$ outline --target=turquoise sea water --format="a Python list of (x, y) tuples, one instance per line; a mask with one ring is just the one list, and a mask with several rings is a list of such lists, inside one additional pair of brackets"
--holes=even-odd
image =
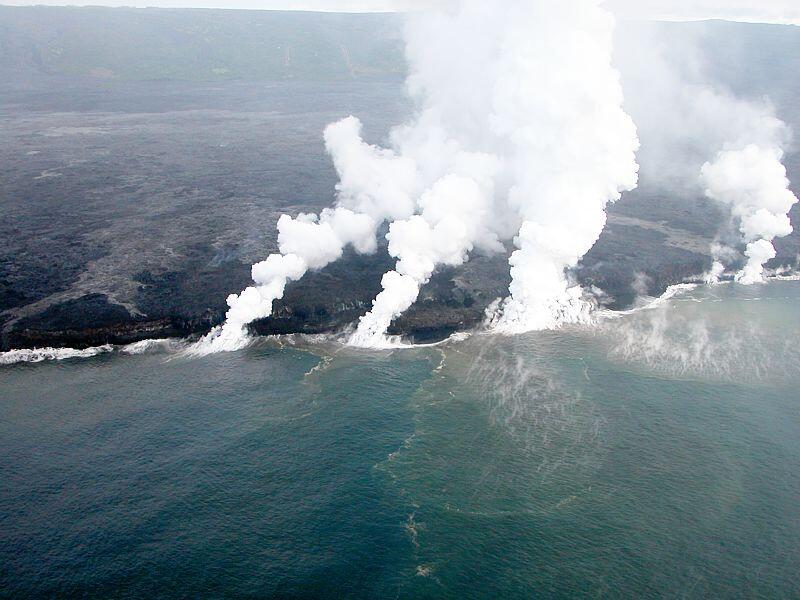
[(652, 308), (604, 321), (596, 327), (504, 337), (479, 334), (435, 347), (368, 352), (318, 340), (262, 340), (243, 352), (190, 359), (164, 343), (134, 356), (115, 351), (88, 358), (0, 366), (0, 597), (273, 597), (278, 598), (799, 597), (800, 582), (800, 282), (774, 282), (766, 286), (698, 288)]

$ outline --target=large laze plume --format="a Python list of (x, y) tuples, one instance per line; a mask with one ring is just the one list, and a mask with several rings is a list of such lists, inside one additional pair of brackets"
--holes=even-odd
[[(771, 241), (792, 231), (787, 214), (797, 200), (791, 192), (782, 159), (790, 135), (769, 104), (741, 100), (709, 84), (695, 67), (691, 49), (683, 59), (691, 68), (680, 71), (673, 47), (661, 51), (653, 39), (640, 39), (615, 57), (626, 66), (626, 89), (634, 94), (623, 104), (623, 88), (612, 62), (614, 19), (599, 0), (508, 0), (501, 9), (479, 0), (457, 0), (443, 8), (409, 16), (406, 26), (407, 91), (416, 106), (412, 120), (391, 130), (386, 149), (363, 141), (360, 120), (351, 116), (327, 127), (324, 142), (339, 175), (336, 206), (317, 215), (282, 216), (278, 223), (280, 253), (253, 267), (253, 286), (230, 298), (226, 322), (197, 345), (198, 353), (239, 349), (247, 343), (247, 324), (271, 314), (274, 301), (282, 297), (287, 284), (340, 258), (348, 245), (363, 254), (377, 251), (377, 232), (388, 222), (387, 247), (396, 267), (382, 277), (382, 290), (350, 339), (355, 346), (384, 346), (390, 323), (410, 307), (438, 267), (461, 265), (474, 253), (504, 252), (512, 241), (510, 296), (499, 304), (490, 324), (495, 330), (509, 334), (590, 320), (592, 305), (569, 272), (597, 241), (606, 224), (606, 206), (637, 185), (639, 138), (626, 108), (645, 126), (650, 183), (660, 178), (670, 186), (701, 187), (708, 197), (728, 207), (746, 246), (747, 264), (736, 279), (745, 284), (763, 280), (764, 264), (776, 254)], [(716, 243), (712, 282), (738, 257), (735, 249)]]
[(382, 277), (383, 289), (350, 341), (357, 346), (381, 346), (391, 321), (410, 307), (438, 266), (463, 264), (473, 252), (501, 252), (512, 238), (516, 248), (510, 260), (512, 285), (494, 326), (504, 332), (519, 332), (585, 320), (589, 309), (578, 286), (571, 284), (567, 273), (596, 242), (606, 223), (606, 206), (637, 185), (636, 126), (622, 108), (623, 95), (618, 73), (611, 64), (614, 18), (597, 0), (509, 0), (501, 8), (479, 0), (462, 0), (447, 8), (410, 16), (405, 32), (410, 73), (406, 86), (417, 108), (413, 120), (392, 130), (389, 149), (364, 143), (359, 120), (352, 116), (326, 128), (325, 141), (340, 178), (336, 207), (317, 215), (282, 216), (278, 223), (280, 253), (253, 267), (254, 286), (228, 298), (227, 320), (198, 345), (198, 352), (235, 350), (247, 343), (246, 325), (271, 314), (273, 301), (282, 297), (287, 284), (340, 258), (348, 244), (363, 253), (376, 250), (376, 233), (383, 222), (389, 221), (388, 251), (397, 260), (395, 269)]
[(398, 155), (412, 159), (418, 166), (420, 195), (415, 216), (390, 225), (389, 252), (398, 259), (396, 269), (383, 278), (383, 290), (351, 339), (355, 345), (380, 346), (390, 321), (409, 308), (438, 265), (457, 265), (468, 259), (470, 252), (500, 250), (504, 241), (514, 237), (516, 249), (510, 260), (512, 285), (494, 326), (501, 331), (516, 332), (555, 327), (563, 323), (586, 320), (589, 307), (577, 286), (571, 285), (566, 273), (594, 245), (606, 224), (605, 206), (636, 185), (638, 169), (635, 157), (638, 144), (635, 125), (622, 108), (623, 95), (619, 78), (611, 63), (614, 20), (598, 0), (573, 0), (569, 2), (517, 1), (505, 3), (502, 12), (489, 3), (465, 0), (453, 10), (413, 18), (408, 27), (409, 88), (419, 110), (413, 122), (394, 131), (391, 142)]

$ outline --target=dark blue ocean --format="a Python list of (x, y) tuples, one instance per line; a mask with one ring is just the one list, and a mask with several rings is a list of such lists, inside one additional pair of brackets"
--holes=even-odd
[(359, 352), (331, 340), (290, 338), (260, 340), (240, 353), (190, 358), (176, 342), (106, 350), (92, 357), (0, 364), (0, 597), (172, 598), (654, 598), (798, 598), (800, 588), (800, 282), (774, 282), (766, 286), (698, 288), (644, 310), (603, 320), (598, 326), (506, 337), (478, 333), (433, 347)]

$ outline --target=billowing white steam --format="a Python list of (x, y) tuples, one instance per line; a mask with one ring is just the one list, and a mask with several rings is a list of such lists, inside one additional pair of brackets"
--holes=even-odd
[(409, 88), (419, 108), (417, 119), (394, 132), (392, 141), (397, 154), (417, 163), (420, 194), (416, 216), (390, 225), (389, 252), (398, 259), (396, 270), (383, 277), (384, 289), (350, 341), (363, 346), (380, 345), (388, 325), (416, 300), (421, 285), (427, 282), (438, 265), (460, 265), (473, 249), (494, 250), (517, 230), (511, 264), (512, 286), (496, 328), (511, 332), (548, 328), (585, 319), (588, 310), (578, 287), (571, 287), (565, 273), (595, 244), (606, 223), (605, 206), (638, 183), (635, 153), (639, 146), (635, 126), (623, 109), (619, 76), (611, 64), (613, 17), (595, 0), (573, 0), (557, 3), (546, 0), (512, 0), (499, 7), (476, 0), (463, 0), (451, 11), (426, 14), (411, 21), (408, 28)]
[(247, 324), (271, 315), (274, 301), (283, 297), (287, 283), (303, 278), (308, 270), (320, 269), (339, 259), (349, 244), (359, 253), (372, 253), (377, 249), (376, 232), (382, 222), (411, 216), (415, 205), (411, 195), (417, 179), (414, 162), (395, 156), (392, 152), (368, 145), (360, 140), (361, 122), (351, 117), (327, 127), (325, 133), (326, 147), (333, 158), (341, 182), (337, 185), (338, 199), (336, 208), (323, 210), (320, 215), (302, 214), (293, 219), (284, 214), (277, 223), (280, 254), (274, 254), (252, 267), (252, 277), (255, 285), (226, 299), (229, 306), (224, 325), (216, 328), (191, 350), (198, 354), (240, 350), (248, 343)]
[(377, 227), (389, 220), (389, 253), (397, 259), (396, 269), (383, 277), (383, 289), (351, 340), (361, 346), (381, 345), (390, 322), (411, 306), (438, 265), (461, 265), (473, 251), (503, 251), (502, 241), (513, 238), (517, 248), (510, 260), (513, 283), (496, 327), (512, 332), (551, 327), (584, 319), (588, 309), (577, 286), (571, 286), (565, 272), (591, 248), (606, 225), (605, 207), (637, 184), (637, 128), (622, 108), (622, 88), (611, 60), (614, 19), (601, 5), (602, 0), (508, 0), (500, 7), (482, 0), (460, 0), (448, 9), (411, 16), (407, 28), (408, 90), (417, 107), (415, 119), (391, 132), (391, 150), (368, 145), (361, 138), (361, 123), (352, 116), (327, 128), (324, 137), (340, 178), (337, 206), (318, 215), (282, 216), (278, 223), (280, 253), (253, 267), (254, 286), (229, 297), (226, 324), (216, 329), (196, 347), (197, 353), (234, 350), (247, 343), (246, 324), (271, 315), (273, 302), (282, 297), (287, 284), (338, 259), (349, 244), (362, 253), (375, 251)]
[[(777, 255), (772, 240), (791, 234), (793, 230), (788, 214), (798, 200), (790, 190), (786, 170), (782, 162), (783, 152), (779, 147), (751, 144), (739, 149), (721, 151), (713, 162), (706, 163), (702, 168), (702, 177), (708, 197), (724, 203), (730, 207), (731, 213), (738, 221), (743, 240), (748, 244), (745, 253), (748, 260), (745, 266), (736, 276), (736, 281), (748, 285), (764, 281), (764, 265)], [(721, 262), (717, 261), (712, 269), (718, 276), (723, 268)]]
[(487, 250), (503, 248), (493, 233), (487, 231), (486, 226), (492, 218), (489, 208), (490, 196), (471, 178), (448, 174), (420, 197), (421, 214), (408, 219), (392, 223), (388, 235), (390, 254), (398, 259), (396, 270), (388, 273), (382, 279), (383, 290), (375, 300), (371, 312), (362, 318), (358, 330), (351, 340), (354, 344), (367, 346), (380, 345), (392, 320), (410, 307), (417, 298), (421, 285), (429, 280), (438, 264), (457, 265), (465, 262), (470, 251), (477, 245)]

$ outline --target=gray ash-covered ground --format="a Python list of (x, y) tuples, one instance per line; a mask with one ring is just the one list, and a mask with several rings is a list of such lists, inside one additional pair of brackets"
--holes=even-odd
[[(9, 84), (0, 90), (0, 319), (3, 349), (42, 346), (87, 346), (203, 333), (224, 318), (226, 296), (250, 283), (250, 266), (276, 250), (275, 224), (280, 214), (322, 210), (334, 201), (335, 172), (323, 148), (322, 131), (326, 124), (353, 113), (363, 120), (369, 141), (383, 142), (389, 128), (409, 115), (400, 74), (393, 71), (327, 80), (302, 77), (260, 81), (230, 80), (212, 82), (108, 80), (5, 66), (0, 55), (0, 72)], [(608, 227), (574, 274), (582, 284), (603, 289), (612, 308), (625, 307), (641, 292), (659, 294), (669, 285), (700, 274), (710, 266), (709, 245), (726, 220), (719, 208), (702, 198), (669, 193), (645, 180), (611, 209)], [(253, 325), (257, 333), (324, 332), (345, 328), (367, 310), (392, 262), (384, 250), (373, 256), (346, 255), (345, 259), (291, 286), (271, 318)], [(394, 323), (391, 331), (426, 340), (480, 324), (487, 306), (508, 291), (507, 256), (476, 256), (462, 268), (440, 270), (425, 288), (414, 308)], [(800, 127), (794, 83), (787, 75), (779, 108), (780, 116)], [(778, 264), (794, 264), (800, 251), (800, 235), (780, 240)], [(796, 154), (787, 159), (791, 178), (800, 182), (800, 166)]]

